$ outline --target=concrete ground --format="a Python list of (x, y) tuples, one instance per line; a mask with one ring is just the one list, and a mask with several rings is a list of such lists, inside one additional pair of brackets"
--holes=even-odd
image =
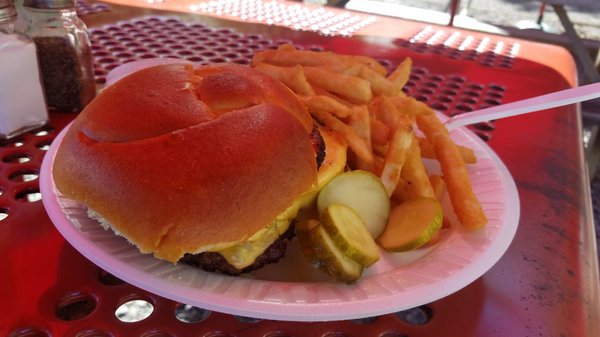
[[(538, 0), (461, 0), (459, 12), (484, 23), (501, 26), (520, 28), (532, 28), (538, 19), (542, 2)], [(571, 2), (580, 4), (566, 7), (568, 14), (578, 34), (583, 38), (600, 41), (600, 0), (576, 0)], [(380, 2), (403, 5), (418, 8), (429, 9), (446, 13), (450, 0), (376, 0)], [(550, 6), (546, 6), (542, 22), (543, 30), (550, 33), (563, 33), (564, 30), (557, 15)]]
[[(496, 0), (491, 1), (487, 0), (472, 0), (467, 13), (471, 16), (493, 24), (514, 25), (521, 29), (526, 26), (518, 27), (524, 23), (531, 22), (535, 23), (540, 13), (540, 1), (534, 0), (527, 0), (523, 1), (511, 0), (500, 1)], [(569, 16), (574, 25), (580, 37), (600, 41), (600, 1), (593, 1), (589, 0), (587, 4), (566, 7)], [(545, 31), (563, 33), (564, 30), (556, 14), (550, 6), (546, 6), (542, 21)], [(501, 15), (506, 12), (509, 15)]]

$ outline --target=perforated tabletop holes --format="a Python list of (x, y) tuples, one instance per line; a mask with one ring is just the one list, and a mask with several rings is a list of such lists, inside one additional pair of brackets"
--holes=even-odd
[(78, 16), (82, 16), (90, 14), (93, 14), (106, 11), (110, 11), (110, 6), (106, 4), (98, 3), (88, 3), (87, 1), (81, 0), (77, 0), (76, 3), (76, 11)]
[(5, 153), (0, 160), (0, 221), (4, 221), (10, 217), (19, 207), (12, 207), (17, 203), (33, 203), (41, 200), (41, 196), (38, 183), (39, 177), (39, 165), (53, 138), (54, 129), (50, 126), (46, 126), (13, 138), (8, 140), (0, 140), (0, 147), (5, 148)]
[(179, 58), (202, 64), (221, 62), (231, 62), (241, 64), (249, 64), (254, 53), (264, 49), (275, 48), (279, 45), (291, 41), (273, 41), (256, 34), (241, 34), (228, 29), (220, 29), (210, 28), (198, 23), (184, 23), (174, 18), (150, 17), (97, 28), (91, 30), (92, 49), (95, 62), (95, 74), (97, 83), (105, 83), (107, 72), (123, 63), (146, 58)]
[(97, 83), (105, 83), (107, 72), (121, 64), (136, 60), (148, 58), (179, 58), (202, 64), (222, 62), (230, 62), (248, 65), (256, 51), (272, 48), (290, 41), (280, 41), (276, 42), (255, 34), (241, 34), (229, 29), (222, 29), (210, 28), (199, 23), (185, 23), (175, 18), (149, 17), (91, 29), (92, 51), (95, 63), (94, 71)]
[(492, 36), (476, 37), (465, 32), (451, 31), (441, 28), (431, 26), (427, 26), (417, 33), (411, 38), (407, 40), (398, 40), (396, 43), (404, 47), (409, 48), (420, 53), (431, 53), (443, 55), (450, 58), (455, 59), (469, 60), (480, 64), (487, 67), (493, 67), (512, 68), (514, 61), (519, 54), (521, 46), (518, 42), (510, 42), (498, 36)]
[(376, 16), (353, 12), (339, 12), (323, 7), (311, 7), (291, 2), (285, 2), (250, 0), (235, 0), (231, 1), (213, 1), (190, 5), (190, 11), (201, 14), (231, 17), (244, 21), (252, 21), (272, 25), (284, 26), (295, 30), (312, 31), (327, 35), (337, 35), (350, 36), (363, 28), (372, 24), (377, 21)]

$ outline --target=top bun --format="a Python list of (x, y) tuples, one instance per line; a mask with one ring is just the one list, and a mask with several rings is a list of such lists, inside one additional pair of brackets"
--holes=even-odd
[(175, 262), (185, 254), (221, 249), (241, 242), (269, 224), (300, 195), (316, 183), (315, 153), (309, 137), (312, 126), (312, 119), (299, 99), (282, 84), (248, 67), (232, 64), (219, 64), (196, 67), (184, 64), (170, 64), (143, 69), (126, 77), (102, 91), (73, 122), (60, 145), (54, 163), (53, 174), (57, 189), (67, 197), (82, 202), (99, 215), (144, 253), (152, 253), (159, 258)]

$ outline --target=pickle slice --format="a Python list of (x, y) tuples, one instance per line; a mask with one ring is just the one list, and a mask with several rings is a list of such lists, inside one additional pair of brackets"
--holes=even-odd
[(334, 203), (341, 204), (351, 208), (359, 215), (373, 238), (378, 238), (385, 228), (388, 218), (390, 210), (390, 201), (386, 190), (380, 179), (370, 172), (361, 170), (354, 170), (345, 172), (335, 177), (323, 187), (317, 199), (317, 204), (320, 215), (330, 205)]
[(321, 216), (321, 224), (332, 238), (334, 242), (345, 254), (365, 267), (369, 267), (380, 259), (380, 251), (378, 246), (365, 226), (363, 221), (354, 210), (346, 206), (339, 204), (332, 204), (325, 209)]
[(385, 250), (396, 252), (401, 252), (415, 249), (423, 245), (433, 238), (441, 227), (443, 216), (442, 208), (438, 200), (427, 198), (421, 198), (419, 199), (405, 201), (392, 209), (388, 223), (385, 230), (377, 241)]
[(363, 270), (363, 266), (346, 255), (339, 249), (323, 226), (319, 225), (309, 230), (309, 237), (313, 251), (318, 258), (321, 266), (325, 268), (332, 277), (339, 281), (350, 283), (354, 282), (361, 277)]

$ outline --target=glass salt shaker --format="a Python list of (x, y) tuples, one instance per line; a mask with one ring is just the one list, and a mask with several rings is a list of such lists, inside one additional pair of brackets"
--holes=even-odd
[(64, 112), (80, 112), (96, 95), (90, 40), (85, 23), (78, 18), (75, 6), (75, 0), (25, 0), (23, 5), (27, 11), (27, 28), (26, 33), (32, 38), (36, 45), (45, 94), (49, 109)]
[(46, 124), (49, 118), (43, 93), (38, 64), (35, 45), (27, 36), (15, 28), (18, 17), (12, 0), (0, 0), (0, 139), (8, 139)]

